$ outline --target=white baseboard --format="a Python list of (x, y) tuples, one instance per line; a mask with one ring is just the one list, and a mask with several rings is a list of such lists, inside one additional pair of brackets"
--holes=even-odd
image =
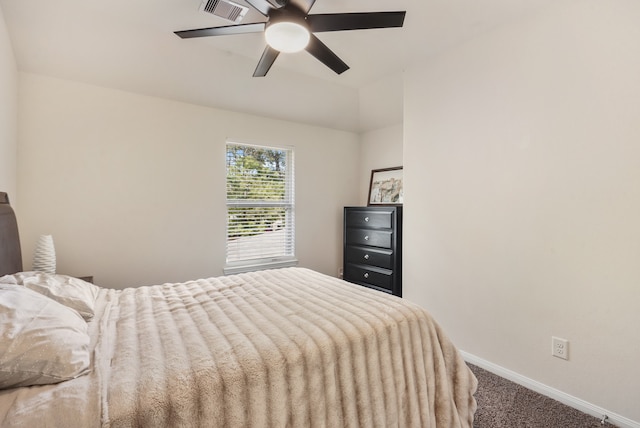
[(640, 428), (640, 423), (592, 404), (529, 378), (463, 351), (461, 351), (463, 358), (469, 363), (477, 366), (520, 385), (558, 401), (573, 408), (602, 420), (605, 414), (607, 423), (623, 428)]

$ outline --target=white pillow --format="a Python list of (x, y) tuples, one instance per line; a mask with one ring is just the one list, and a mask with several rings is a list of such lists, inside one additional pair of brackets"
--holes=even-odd
[(0, 278), (0, 283), (5, 283), (21, 285), (46, 296), (60, 303), (77, 311), (87, 320), (91, 319), (94, 314), (95, 301), (98, 291), (98, 287), (92, 284), (74, 277), (63, 275), (50, 274), (39, 272), (22, 272), (11, 275), (6, 275)]
[(0, 389), (34, 385), (52, 384), (77, 377), (88, 372), (90, 363), (89, 338), (87, 331), (87, 324), (77, 312), (33, 291), (18, 285), (0, 283)]

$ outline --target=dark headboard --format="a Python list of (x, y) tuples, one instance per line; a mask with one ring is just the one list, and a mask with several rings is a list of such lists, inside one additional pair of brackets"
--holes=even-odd
[(0, 192), (0, 276), (19, 272), (23, 269), (20, 243), (17, 223), (15, 214), (9, 203), (8, 195), (4, 192)]

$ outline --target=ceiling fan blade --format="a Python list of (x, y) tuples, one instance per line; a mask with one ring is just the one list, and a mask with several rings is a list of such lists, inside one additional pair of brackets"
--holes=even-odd
[(265, 23), (253, 23), (249, 24), (243, 24), (227, 26), (206, 28), (180, 31), (176, 31), (175, 34), (184, 39), (187, 38), (192, 38), (212, 36), (228, 35), (252, 33), (263, 32), (266, 25)]
[(269, 1), (263, 0), (245, 0), (248, 4), (265, 16), (268, 16), (270, 10), (274, 8), (275, 7), (268, 2)]
[(396, 12), (343, 13), (333, 14), (316, 14), (307, 16), (307, 22), (312, 32), (322, 32), (352, 30), (398, 27), (402, 27), (406, 12), (404, 11)]
[(264, 77), (270, 69), (273, 64), (278, 56), (280, 52), (274, 49), (267, 45), (264, 51), (254, 72), (253, 77)]
[(349, 66), (345, 63), (332, 51), (314, 35), (312, 33), (309, 43), (306, 48), (307, 51), (317, 59), (333, 70), (335, 73), (340, 74), (349, 69)]

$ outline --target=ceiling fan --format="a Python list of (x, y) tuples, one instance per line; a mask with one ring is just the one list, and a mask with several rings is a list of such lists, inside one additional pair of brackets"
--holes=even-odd
[(399, 27), (403, 26), (406, 11), (388, 12), (342, 13), (330, 14), (308, 14), (316, 0), (244, 0), (251, 6), (267, 18), (266, 22), (242, 24), (180, 31), (174, 33), (182, 38), (191, 38), (264, 32), (267, 44), (252, 77), (261, 77), (265, 76), (281, 52), (290, 53), (304, 49), (339, 75), (350, 68), (336, 54), (317, 38), (313, 33), (324, 32)]

